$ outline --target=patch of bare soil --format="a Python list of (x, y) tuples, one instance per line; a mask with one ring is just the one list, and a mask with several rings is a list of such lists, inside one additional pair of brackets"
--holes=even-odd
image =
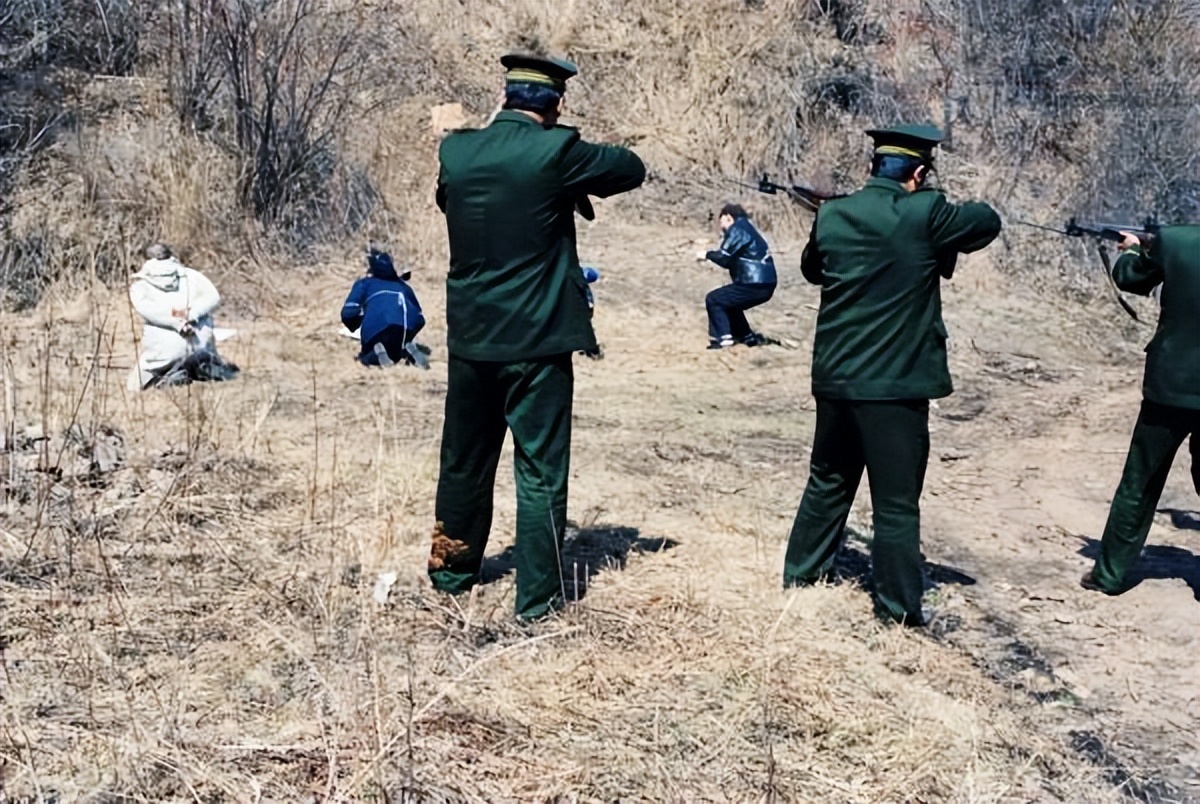
[[(334, 265), (320, 278), (271, 277), (284, 297), (255, 317), (221, 321), (240, 330), (228, 350), (244, 371), (236, 382), (129, 396), (122, 388), (134, 331), (124, 302), (96, 294), (90, 320), (57, 320), (52, 300), (34, 317), (6, 316), (0, 324), (7, 421), (16, 422), (0, 456), (5, 498), (0, 527), (4, 700), (0, 741), (5, 796), (45, 800), (514, 801), (1197, 801), (1197, 561), (1187, 515), (1164, 513), (1153, 529), (1139, 585), (1118, 599), (1087, 594), (1076, 585), (1096, 545), (1136, 411), (1142, 331), (1108, 332), (1107, 308), (1076, 309), (1011, 288), (981, 256), (964, 260), (947, 296), (958, 392), (933, 410), (933, 452), (923, 510), (934, 626), (922, 633), (875, 622), (868, 597), (870, 512), (864, 488), (836, 583), (786, 592), (779, 587), (783, 548), (805, 479), (814, 408), (806, 386), (816, 291), (798, 277), (799, 243), (775, 242), (782, 287), (751, 322), (791, 345), (707, 353), (702, 295), (724, 279), (691, 261), (700, 232), (603, 222), (580, 231), (584, 257), (604, 269), (595, 316), (606, 359), (576, 362), (576, 418), (564, 591), (576, 602), (559, 617), (526, 629), (512, 618), (513, 481), (502, 470), (484, 584), (458, 599), (431, 592), (426, 577), (445, 377), (441, 267), (425, 265), (414, 280), (428, 313), (433, 370), (366, 370), (352, 361), (354, 345), (336, 335), (335, 311), (358, 266)], [(1163, 509), (1196, 510), (1183, 465), (1171, 477)]]

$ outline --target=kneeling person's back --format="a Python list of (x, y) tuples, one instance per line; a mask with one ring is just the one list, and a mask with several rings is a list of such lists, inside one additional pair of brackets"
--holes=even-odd
[(427, 369), (428, 364), (414, 339), (426, 323), (415, 293), (405, 280), (411, 275), (407, 270), (402, 276), (396, 272), (390, 255), (373, 247), (369, 252), (367, 275), (357, 279), (342, 307), (341, 320), (351, 333), (359, 329), (362, 348), (359, 359), (364, 365), (385, 366), (401, 363), (415, 364)]

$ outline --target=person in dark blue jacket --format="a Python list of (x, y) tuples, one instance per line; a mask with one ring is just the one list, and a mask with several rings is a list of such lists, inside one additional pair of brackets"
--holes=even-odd
[(740, 342), (748, 346), (758, 346), (769, 342), (766, 338), (749, 327), (744, 311), (769, 301), (775, 291), (777, 279), (774, 263), (767, 243), (750, 221), (744, 208), (736, 204), (727, 204), (720, 210), (719, 223), (723, 238), (719, 248), (705, 253), (704, 258), (728, 270), (734, 283), (709, 292), (705, 300), (709, 321), (710, 349), (723, 349)]
[(362, 346), (358, 360), (365, 365), (386, 367), (399, 363), (428, 368), (428, 361), (414, 339), (425, 323), (419, 303), (414, 292), (405, 281), (412, 273), (407, 271), (401, 276), (397, 275), (390, 255), (373, 247), (369, 252), (367, 274), (355, 282), (341, 310), (341, 320), (351, 333), (361, 328), (360, 338)]

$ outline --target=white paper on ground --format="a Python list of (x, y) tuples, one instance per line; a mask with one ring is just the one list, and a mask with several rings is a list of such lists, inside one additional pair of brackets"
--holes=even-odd
[(380, 605), (386, 605), (392, 587), (398, 579), (398, 574), (395, 572), (385, 572), (379, 574), (373, 589), (373, 599)]

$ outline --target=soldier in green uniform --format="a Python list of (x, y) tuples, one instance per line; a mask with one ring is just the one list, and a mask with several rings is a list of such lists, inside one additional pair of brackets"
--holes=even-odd
[(1134, 429), (1125, 468), (1112, 502), (1095, 567), (1080, 581), (1086, 589), (1113, 594), (1124, 592), (1127, 573), (1134, 566), (1145, 542), (1157, 506), (1177, 450), (1185, 439), (1190, 439), (1191, 472), (1196, 491), (1200, 495), (1200, 224), (1163, 227), (1147, 246), (1128, 232), (1119, 247), (1123, 252), (1111, 272), (1117, 285), (1128, 292), (1145, 295), (1161, 284), (1161, 310), (1156, 332), (1146, 349), (1142, 404)]
[(871, 550), (878, 613), (913, 626), (922, 624), (922, 560), (919, 537), (919, 503), (929, 450), (928, 400), (952, 393), (946, 350), (947, 332), (941, 316), (940, 282), (952, 276), (958, 254), (981, 250), (998, 235), (1002, 223), (991, 207), (982, 203), (951, 204), (941, 191), (924, 185), (933, 165), (932, 151), (943, 137), (935, 127), (908, 125), (866, 132), (875, 142), (870, 178), (862, 189), (846, 197), (825, 202), (819, 209), (800, 267), (805, 279), (822, 287), (812, 365), (812, 388), (817, 404), (810, 474), (791, 532), (784, 567), (784, 586), (804, 585), (829, 576), (842, 541), (845, 525), (864, 467), (868, 473), (873, 507), (874, 533)]
[(500, 59), (506, 69), (505, 106), (485, 129), (452, 132), (441, 143), (437, 201), (447, 220), (451, 263), (447, 280), (448, 380), (433, 539), (428, 568), (434, 588), (450, 593), (464, 592), (477, 583), (492, 520), (494, 479), (506, 431), (513, 433), (517, 503), (515, 559), (517, 615), (525, 620), (539, 618), (563, 603), (560, 552), (566, 520), (573, 384), (572, 353), (597, 349), (589, 312), (586, 283), (576, 254), (575, 210), (590, 214), (589, 196), (604, 197), (634, 189), (645, 179), (645, 165), (630, 149), (584, 142), (577, 130), (557, 124), (568, 79), (578, 72), (570, 62), (511, 54)]

